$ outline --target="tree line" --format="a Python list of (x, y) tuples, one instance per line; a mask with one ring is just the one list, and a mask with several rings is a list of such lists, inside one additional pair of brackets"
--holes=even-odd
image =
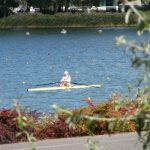
[(67, 10), (70, 5), (81, 6), (90, 6), (88, 7), (95, 6), (99, 6), (100, 0), (0, 0), (0, 13), (3, 13), (3, 16), (8, 16), (10, 12), (9, 8), (12, 7), (16, 7), (20, 5), (24, 5), (28, 7), (29, 8), (31, 6), (40, 8), (41, 12), (43, 10), (50, 10), (54, 12), (54, 13), (57, 12), (61, 12), (63, 7), (65, 8), (65, 11), (67, 11)]
[[(57, 12), (61, 12), (64, 10), (62, 9), (64, 6), (65, 10), (66, 11), (67, 11), (69, 6), (73, 5), (78, 6), (85, 6), (89, 7), (96, 6), (96, 7), (100, 5), (101, 0), (0, 0), (0, 17), (7, 16), (11, 14), (12, 13), (10, 9), (10, 7), (14, 8), (20, 5), (24, 5), (28, 7), (29, 8), (31, 6), (40, 8), (40, 10), (41, 12), (47, 10), (48, 10), (48, 14), (50, 12), (56, 13)], [(150, 8), (150, 0), (141, 0), (143, 5), (149, 6), (147, 7)], [(118, 2), (122, 2), (124, 0), (118, 0)]]

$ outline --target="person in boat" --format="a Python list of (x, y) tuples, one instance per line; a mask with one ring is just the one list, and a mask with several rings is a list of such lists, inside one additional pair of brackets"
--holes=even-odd
[(70, 86), (71, 82), (71, 76), (70, 76), (68, 71), (65, 71), (63, 76), (61, 80), (60, 81), (60, 86)]

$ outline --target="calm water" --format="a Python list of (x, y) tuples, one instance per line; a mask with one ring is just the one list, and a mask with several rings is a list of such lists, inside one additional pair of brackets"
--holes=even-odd
[[(135, 87), (141, 71), (137, 71), (129, 66), (131, 66), (130, 59), (124, 55), (123, 47), (115, 48), (115, 37), (124, 34), (128, 40), (137, 39), (135, 29), (127, 29), (107, 28), (103, 29), (103, 33), (98, 33), (96, 28), (88, 28), (86, 29), (68, 29), (68, 34), (64, 35), (60, 34), (60, 29), (40, 29), (36, 30), (34, 29), (0, 30), (0, 101), (0, 107), (3, 108), (11, 107), (14, 99), (18, 99), (23, 106), (29, 106), (29, 109), (47, 112), (51, 110), (51, 104), (55, 103), (68, 108), (74, 108), (87, 104), (82, 100), (90, 96), (94, 102), (102, 101), (108, 98), (111, 92), (119, 91), (122, 93), (127, 93), (127, 86), (129, 82)], [(99, 89), (95, 88), (85, 89), (79, 89), (67, 91), (58, 91), (36, 92), (27, 92), (27, 88), (32, 87), (36, 87), (37, 84), (44, 84), (52, 82), (58, 82), (65, 70), (69, 71), (72, 77), (72, 82), (91, 84), (103, 83), (103, 87)], [(30, 32), (30, 36), (26, 36), (26, 32)], [(146, 39), (146, 34), (142, 39), (142, 40)]]

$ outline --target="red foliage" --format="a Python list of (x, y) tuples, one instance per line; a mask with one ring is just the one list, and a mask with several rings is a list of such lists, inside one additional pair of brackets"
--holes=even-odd
[(88, 104), (88, 105), (90, 109), (96, 110), (96, 106), (92, 101), (90, 97), (87, 98), (83, 100)]
[(59, 119), (58, 120), (53, 122), (46, 125), (45, 128), (42, 129), (35, 133), (35, 136), (39, 139), (55, 138), (59, 138), (68, 137), (81, 136), (86, 135), (88, 134), (83, 131), (78, 129), (69, 128), (68, 124), (65, 123), (65, 117), (63, 116), (59, 116)]
[[(20, 141), (25, 141), (26, 139), (26, 138), (23, 134), (22, 136), (17, 138), (16, 135), (17, 133), (21, 132), (18, 126), (18, 124), (17, 120), (18, 114), (15, 109), (2, 109), (4, 110), (0, 110), (0, 144), (8, 143), (12, 143)], [(33, 129), (32, 129), (28, 126), (26, 127), (28, 131), (33, 132)], [(30, 114), (23, 112), (21, 113), (25, 116), (29, 116)]]
[(17, 142), (16, 136), (15, 138), (16, 133), (11, 131), (11, 127), (10, 129), (7, 125), (0, 123), (0, 144), (8, 143), (12, 143)]
[[(86, 119), (84, 120), (85, 119), (80, 120), (78, 124), (76, 129), (70, 128), (68, 124), (65, 122), (66, 118), (66, 116), (61, 114), (58, 119), (54, 121), (55, 120), (49, 119), (51, 120), (44, 125), (46, 126), (42, 126), (35, 114), (29, 113), (27, 113), (23, 111), (21, 111), (22, 115), (30, 118), (34, 119), (35, 127), (34, 131), (31, 127), (27, 126), (26, 125), (26, 129), (30, 132), (28, 133), (34, 133), (34, 135), (37, 139), (58, 138), (68, 137), (83, 136), (93, 133), (93, 134), (97, 135), (106, 133), (108, 129), (108, 125), (107, 122), (103, 121), (92, 121), (94, 122), (88, 124)], [(138, 108), (139, 108), (136, 102), (128, 102), (124, 105), (118, 108), (116, 106), (117, 104), (111, 101), (102, 103), (100, 104), (95, 105), (89, 97), (88, 99), (84, 100), (88, 103), (88, 107), (82, 108), (73, 111), (71, 112), (75, 114), (79, 112), (82, 116), (82, 114), (89, 115), (89, 114), (94, 116), (94, 115), (107, 118), (115, 118), (113, 117), (119, 118), (123, 117), (125, 115), (127, 116), (134, 115), (137, 109)], [(24, 135), (22, 135), (18, 138), (16, 138), (16, 134), (20, 131), (17, 122), (18, 113), (13, 109), (2, 109), (4, 110), (0, 110), (0, 144), (8, 143), (12, 143), (21, 141), (25, 141), (26, 139)], [(135, 131), (135, 123), (130, 121), (125, 123), (124, 125), (122, 121), (119, 122), (118, 121), (116, 127), (112, 125), (110, 131), (111, 133), (116, 132)], [(118, 98), (118, 94), (116, 97), (116, 95), (112, 98)]]
[(16, 123), (16, 119), (18, 115), (16, 111), (12, 109), (13, 110), (8, 109), (7, 109), (0, 111), (0, 122), (3, 124), (7, 125), (7, 127), (9, 127), (12, 132), (17, 131), (19, 130), (17, 124)]
[(118, 111), (114, 110), (110, 110), (110, 111), (106, 113), (105, 117), (112, 118), (117, 117), (121, 117), (122, 115), (122, 113)]
[(104, 121), (99, 121), (98, 124), (97, 132), (98, 130), (97, 134), (99, 135), (102, 135), (106, 133), (106, 125)]
[(17, 115), (16, 111), (8, 109), (3, 109), (5, 110), (0, 111), (0, 142), (1, 144), (6, 143), (16, 142), (16, 135), (17, 131), (19, 131), (18, 127), (17, 126), (16, 119)]

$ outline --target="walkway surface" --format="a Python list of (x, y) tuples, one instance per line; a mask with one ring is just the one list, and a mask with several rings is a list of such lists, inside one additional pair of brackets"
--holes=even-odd
[[(117, 134), (109, 136), (110, 135), (103, 135), (91, 137), (85, 137), (73, 138), (55, 139), (40, 141), (39, 140), (36, 144), (36, 150), (86, 150), (85, 145), (87, 144), (87, 140), (90, 139), (93, 141), (94, 140), (98, 142), (98, 146), (99, 148), (102, 146), (106, 148), (105, 150), (142, 150), (142, 143), (139, 142), (138, 137), (136, 133), (126, 133), (124, 134)], [(0, 150), (31, 150), (31, 145), (28, 143), (20, 143), (18, 144), (10, 144), (0, 145)], [(103, 150), (105, 149), (101, 149), (99, 150)], [(90, 149), (91, 148), (87, 149), (90, 150)]]

